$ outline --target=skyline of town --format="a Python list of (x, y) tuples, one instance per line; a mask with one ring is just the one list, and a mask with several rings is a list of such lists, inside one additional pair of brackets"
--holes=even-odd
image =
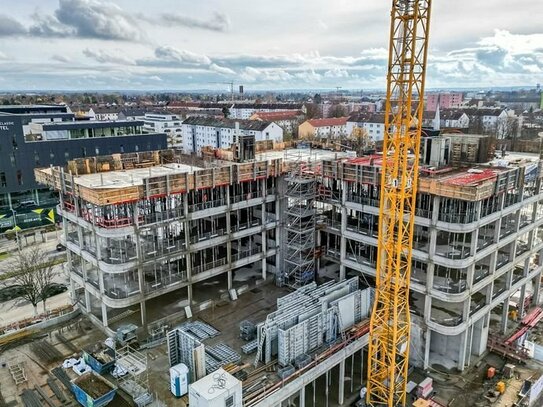
[[(186, 1), (163, 1), (159, 5), (141, 1), (112, 0), (48, 0), (44, 1), (11, 2), (9, 11), (0, 14), (0, 91), (23, 90), (182, 90), (191, 91), (205, 89), (220, 92), (227, 88), (226, 82), (244, 85), (248, 91), (304, 89), (383, 89), (385, 84), (389, 26), (387, 2), (361, 2), (342, 0), (332, 3), (320, 0), (308, 6), (303, 2), (289, 3), (285, 1), (255, 5), (245, 0), (232, 0), (226, 5), (216, 0), (193, 4)], [(429, 51), (432, 62), (428, 69), (427, 89), (524, 86), (531, 87), (543, 81), (543, 33), (540, 26), (530, 18), (533, 0), (516, 1), (515, 13), (504, 13), (503, 8), (509, 4), (502, 0), (479, 3), (464, 0), (449, 4), (435, 2), (433, 13), (433, 27)]]

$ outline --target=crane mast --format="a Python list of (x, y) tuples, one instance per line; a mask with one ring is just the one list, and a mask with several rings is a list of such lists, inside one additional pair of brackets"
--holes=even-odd
[(419, 152), (423, 110), (431, 5), (431, 0), (392, 0), (391, 17), (384, 142), (380, 194), (378, 249), (375, 298), (371, 317), (368, 362), (367, 405), (376, 406), (405, 406), (409, 351), (410, 331), (409, 294), (416, 196), (417, 192)]

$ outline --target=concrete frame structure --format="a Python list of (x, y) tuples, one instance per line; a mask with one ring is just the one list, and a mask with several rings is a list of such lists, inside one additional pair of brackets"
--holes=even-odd
[[(109, 168), (125, 171), (102, 172), (97, 159), (93, 173), (77, 175), (77, 169), (93, 167), (71, 164), (72, 176), (57, 168), (37, 171), (42, 182), (61, 190), (60, 210), (64, 217), (73, 298), (94, 321), (110, 331), (137, 306), (143, 329), (149, 324), (152, 300), (173, 293), (185, 305), (197, 306), (194, 293), (197, 284), (225, 275), (228, 289), (235, 288), (231, 278), (239, 267), (253, 265), (265, 280), (277, 272), (275, 265), (282, 265), (281, 241), (286, 217), (284, 205), (290, 166), (275, 158), (243, 164), (222, 162), (209, 169), (203, 161), (183, 163), (183, 157), (170, 152), (155, 152), (152, 157), (141, 154), (129, 164), (127, 155), (104, 159)], [(472, 164), (457, 168), (424, 167), (420, 177), (413, 259), (411, 309), (413, 317), (411, 363), (424, 368), (437, 364), (462, 370), (485, 351), (489, 335), (506, 333), (510, 307), (517, 306), (522, 312), (530, 297), (532, 304), (538, 304), (543, 266), (543, 185), (540, 160), (512, 155), (498, 166)], [(368, 286), (373, 284), (377, 248), (380, 162), (379, 155), (359, 158), (323, 160), (317, 179), (315, 247), (321, 255), (314, 260), (319, 276), (333, 274), (339, 282), (355, 276)], [(346, 372), (355, 365), (364, 370), (367, 339), (366, 335), (331, 353), (320, 363), (296, 374), (282, 388), (251, 404), (255, 406), (276, 406), (295, 397), (304, 405), (311, 383), (339, 372), (338, 401), (343, 404)], [(367, 377), (362, 373), (354, 385), (363, 386)], [(125, 287), (125, 295), (115, 288)], [(114, 278), (120, 278), (117, 285), (112, 284)], [(149, 168), (135, 169), (139, 165)]]
[[(476, 356), (480, 356), (486, 349), (492, 310), (502, 306), (499, 333), (506, 334), (510, 300), (519, 293), (518, 306), (523, 309), (529, 292), (533, 293), (532, 303), (539, 303), (539, 292), (543, 261), (543, 186), (537, 158), (531, 163), (523, 163), (518, 166), (449, 170), (442, 172), (421, 174), (416, 219), (411, 290), (411, 310), (413, 318), (411, 363), (426, 368), (434, 363), (463, 370)], [(323, 200), (329, 204), (321, 219), (325, 226), (320, 230), (318, 239), (326, 249), (324, 259), (338, 265), (340, 280), (352, 275), (361, 275), (368, 281), (374, 281), (377, 247), (380, 166), (378, 158), (362, 158), (343, 162), (333, 161), (323, 163)]]
[(100, 163), (89, 164), (87, 159), (69, 163), (71, 175), (58, 168), (44, 169), (36, 173), (41, 182), (60, 187), (61, 202), (58, 209), (63, 218), (71, 285), (72, 298), (90, 318), (109, 331), (113, 322), (140, 312), (140, 326), (147, 332), (148, 320), (146, 302), (175, 291), (175, 300), (189, 306), (193, 304), (193, 285), (219, 275), (227, 275), (227, 291), (233, 288), (233, 275), (237, 270), (253, 266), (258, 269), (262, 279), (267, 279), (268, 268), (273, 273), (277, 252), (276, 230), (280, 213), (277, 205), (276, 190), (280, 174), (280, 160), (228, 165), (216, 168), (195, 167), (194, 157), (185, 157), (191, 165), (177, 163), (172, 149), (160, 153), (106, 156), (103, 168), (122, 168), (124, 171), (100, 172)]

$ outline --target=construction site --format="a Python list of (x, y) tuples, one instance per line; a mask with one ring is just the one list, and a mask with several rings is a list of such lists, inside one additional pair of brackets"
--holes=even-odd
[(543, 155), (499, 151), (492, 136), (426, 131), (422, 125), (431, 1), (393, 1), (384, 142), (378, 151), (347, 151), (339, 141), (336, 149), (315, 149), (309, 143), (291, 144), (255, 141), (254, 136), (235, 134), (231, 149), (203, 149), (201, 156), (186, 155), (174, 149), (73, 159), (64, 166), (35, 169), (36, 180), (59, 194), (58, 214), (62, 217), (61, 243), (66, 249), (71, 307), (57, 317), (18, 329), (5, 329), (0, 337), (2, 368), (0, 405), (171, 406), (417, 406), (542, 406), (543, 350), (541, 291), (543, 264)]

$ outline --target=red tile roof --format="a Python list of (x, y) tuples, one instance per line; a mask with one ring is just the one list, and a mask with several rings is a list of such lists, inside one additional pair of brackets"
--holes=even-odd
[(307, 121), (314, 127), (318, 127), (339, 126), (346, 125), (346, 123), (348, 119), (348, 117), (341, 117), (337, 118), (333, 118), (315, 119), (311, 119)]

